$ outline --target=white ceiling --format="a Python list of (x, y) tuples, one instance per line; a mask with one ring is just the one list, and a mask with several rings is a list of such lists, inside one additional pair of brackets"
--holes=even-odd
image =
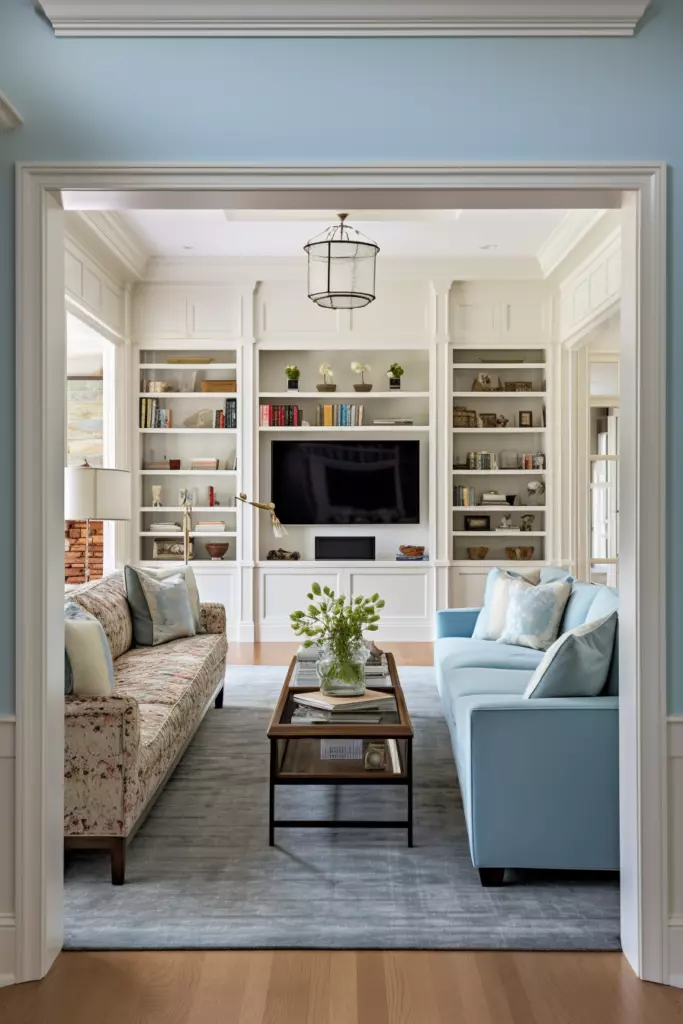
[(67, 354), (69, 358), (75, 357), (101, 355), (105, 352), (105, 346), (111, 344), (91, 327), (72, 314), (67, 312), (66, 317), (66, 328)]
[[(351, 209), (348, 222), (376, 241), (385, 257), (457, 258), (478, 256), (536, 257), (567, 216), (566, 210), (451, 210), (367, 211), (355, 213)], [(116, 216), (136, 235), (141, 245), (151, 256), (254, 257), (280, 257), (303, 256), (302, 245), (335, 221), (335, 211), (135, 210), (119, 210)]]

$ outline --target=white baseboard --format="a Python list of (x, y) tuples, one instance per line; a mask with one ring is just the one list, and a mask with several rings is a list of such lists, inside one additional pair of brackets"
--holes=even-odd
[(16, 939), (15, 918), (13, 914), (0, 914), (0, 987), (7, 986), (15, 983), (16, 979), (15, 972), (15, 957)]
[(673, 987), (683, 988), (683, 916), (673, 916), (669, 918), (668, 941), (669, 950), (668, 965), (668, 974), (667, 983)]
[(240, 622), (237, 631), (237, 642), (244, 643), (253, 643), (255, 640), (255, 626), (253, 622)]

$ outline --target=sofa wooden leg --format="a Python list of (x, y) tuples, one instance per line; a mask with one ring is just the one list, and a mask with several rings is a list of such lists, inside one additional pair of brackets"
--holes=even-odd
[(111, 880), (113, 885), (123, 885), (125, 880), (126, 841), (123, 837), (112, 840), (110, 855), (111, 859)]
[(505, 869), (499, 868), (478, 868), (482, 886), (489, 887), (498, 887), (503, 885)]
[(215, 708), (219, 709), (223, 708), (224, 700), (224, 684), (216, 695), (215, 700)]

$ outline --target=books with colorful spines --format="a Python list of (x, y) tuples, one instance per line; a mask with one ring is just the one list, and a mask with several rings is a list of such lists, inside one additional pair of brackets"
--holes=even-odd
[(362, 708), (368, 710), (388, 703), (394, 700), (393, 694), (386, 694), (369, 689), (363, 695), (350, 697), (338, 697), (325, 695), (320, 690), (299, 694), (294, 694), (293, 698), (296, 703), (332, 712), (341, 711), (347, 712), (355, 708)]
[(323, 406), (323, 424), (325, 427), (329, 427), (333, 426), (333, 408), (331, 404), (327, 404)]

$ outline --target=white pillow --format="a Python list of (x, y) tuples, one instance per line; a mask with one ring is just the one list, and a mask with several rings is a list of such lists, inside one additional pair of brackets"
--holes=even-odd
[(505, 627), (509, 599), (510, 587), (514, 581), (521, 578), (525, 579), (532, 585), (538, 584), (540, 579), (540, 568), (531, 568), (524, 571), (510, 571), (499, 568), (493, 568), (488, 574), (484, 598), (484, 606), (480, 612), (472, 635), (473, 639), (494, 641), (499, 638)]
[(524, 698), (590, 697), (599, 695), (603, 691), (609, 672), (613, 654), (617, 622), (616, 611), (604, 617), (573, 628), (560, 636), (545, 653), (530, 680), (524, 693)]
[(522, 579), (517, 579), (511, 585), (505, 627), (497, 642), (544, 651), (554, 642), (557, 637), (564, 609), (572, 590), (572, 582), (560, 580), (534, 586)]
[(102, 625), (97, 619), (74, 602), (70, 602), (65, 605), (65, 647), (71, 669), (72, 679), (72, 693), (81, 696), (110, 696), (114, 690), (114, 669), (108, 641)]

